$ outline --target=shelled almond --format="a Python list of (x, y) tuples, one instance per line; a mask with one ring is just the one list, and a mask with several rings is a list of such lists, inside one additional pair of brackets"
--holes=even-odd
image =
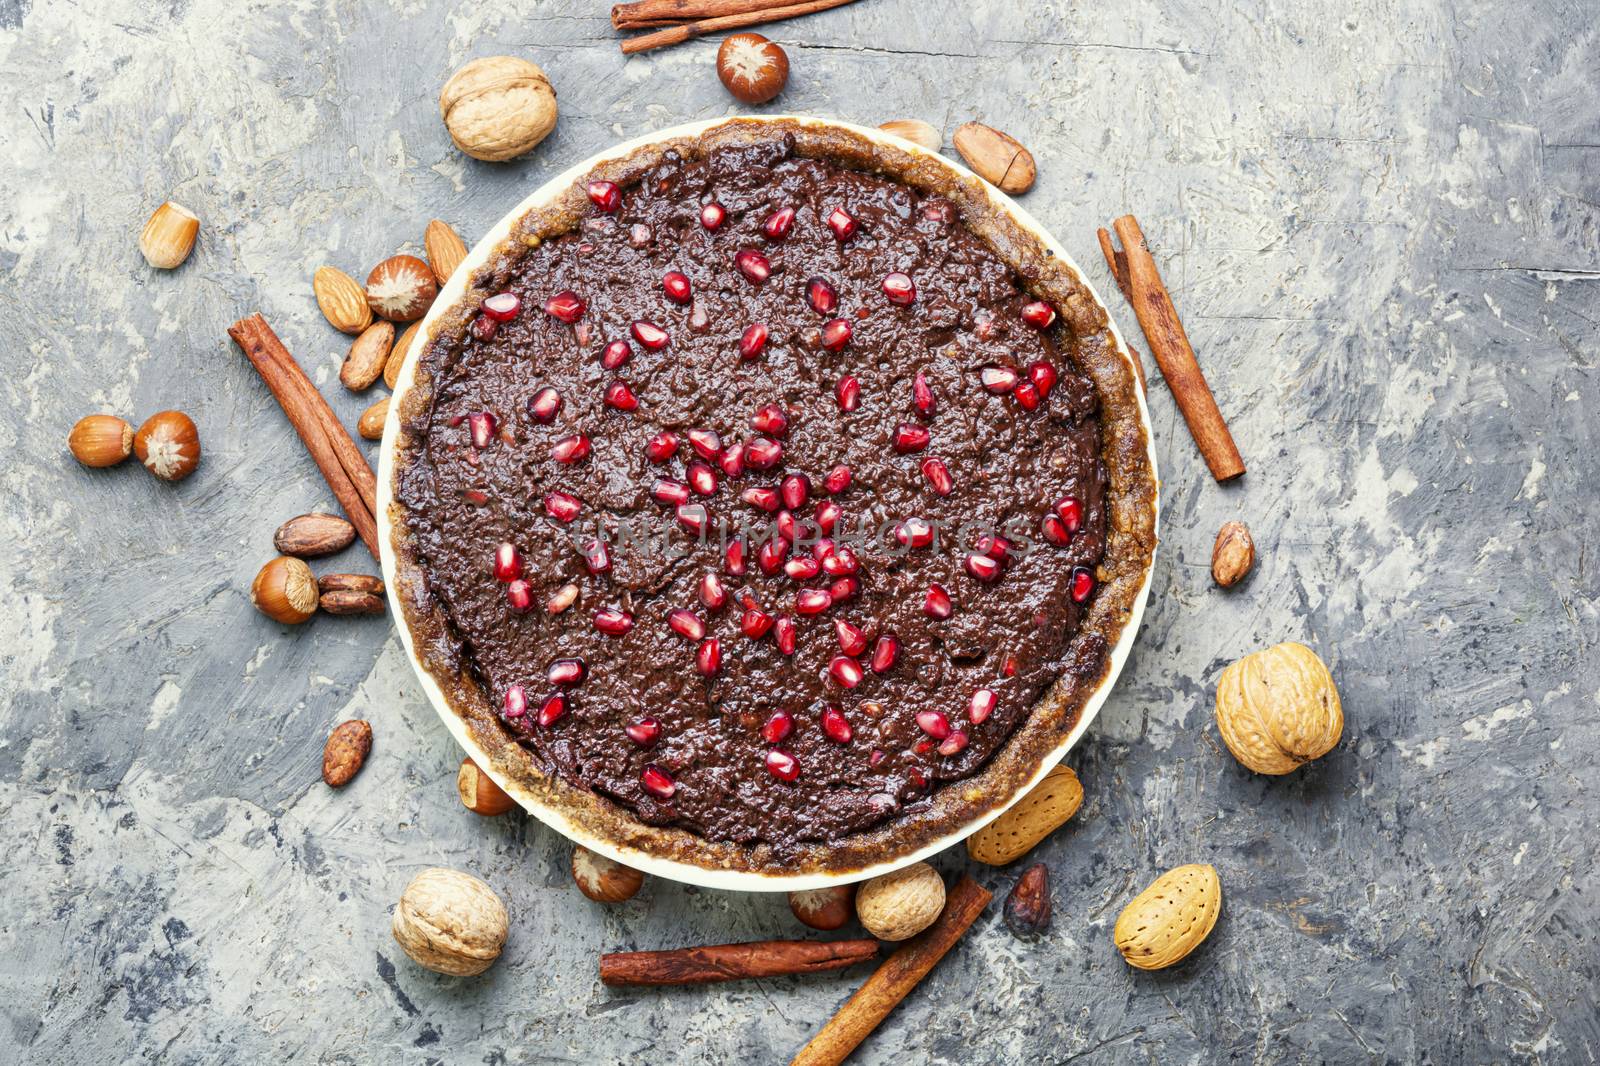
[(438, 286), (442, 288), (465, 258), (468, 250), (464, 242), (448, 224), (435, 218), (427, 226), (424, 238), (425, 255)]
[(349, 275), (331, 265), (318, 268), (313, 277), (313, 291), (319, 307), (327, 320), (334, 328), (346, 334), (359, 335), (373, 322), (373, 313), (368, 304), (365, 290)]

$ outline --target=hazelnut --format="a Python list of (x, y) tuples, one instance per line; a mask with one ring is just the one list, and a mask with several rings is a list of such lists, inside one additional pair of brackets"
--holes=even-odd
[(88, 467), (101, 468), (115, 465), (125, 460), (132, 451), (134, 432), (130, 424), (115, 416), (98, 414), (84, 417), (73, 426), (68, 438), (69, 450), (80, 463)]
[(1315, 652), (1301, 644), (1288, 642), (1248, 655), (1227, 667), (1219, 678), (1216, 697), (1216, 718), (1222, 739), (1238, 761), (1255, 772), (1276, 775), (1286, 774), (1333, 749), (1342, 735), (1343, 718), (1341, 704), (1331, 674)]
[(339, 724), (331, 733), (325, 745), (322, 775), (326, 784), (333, 788), (342, 788), (352, 780), (360, 770), (371, 750), (373, 733), (370, 724), (363, 720), (350, 720)]
[(575, 846), (571, 857), (571, 870), (574, 880), (582, 893), (593, 901), (606, 903), (620, 903), (632, 898), (642, 886), (644, 876), (641, 872), (579, 846)]
[(788, 899), (790, 909), (798, 920), (809, 927), (826, 931), (838, 930), (849, 921), (853, 912), (853, 903), (856, 890), (854, 884), (806, 891), (789, 892)]
[(759, 104), (769, 101), (783, 90), (789, 75), (789, 61), (783, 48), (757, 33), (738, 33), (725, 38), (718, 50), (716, 64), (718, 76), (727, 90), (740, 101), (747, 104)]
[(251, 592), (252, 603), (264, 614), (276, 621), (287, 624), (299, 624), (310, 618), (317, 611), (319, 595), (317, 583), (308, 565), (299, 558), (280, 556), (271, 560), (261, 568), (253, 582)]
[(162, 204), (149, 219), (141, 233), (139, 244), (141, 252), (152, 267), (159, 269), (175, 269), (187, 259), (193, 249), (200, 223), (196, 215), (180, 205), (169, 201)]
[(419, 873), (407, 886), (393, 915), (392, 936), (412, 959), (425, 968), (452, 976), (472, 976), (486, 971), (501, 954), (508, 932), (509, 919), (505, 906), (493, 889), (481, 880), (466, 873), (440, 868), (428, 868)]
[(903, 869), (868, 880), (859, 887), (856, 900), (857, 915), (862, 925), (868, 932), (882, 940), (897, 941), (908, 939), (930, 926), (942, 911), (945, 901), (945, 886), (938, 872), (925, 862), (918, 862)]
[(440, 114), (455, 145), (467, 154), (484, 161), (507, 161), (532, 149), (550, 133), (557, 121), (556, 95), (543, 71), (535, 64), (518, 58), (501, 56), (476, 59), (462, 67), (445, 83), (440, 96)]
[(1226, 588), (1233, 586), (1245, 578), (1253, 568), (1255, 561), (1255, 549), (1249, 529), (1243, 522), (1231, 521), (1224, 524), (1219, 531), (1214, 544), (1211, 567), (1214, 579), (1219, 586)]
[(458, 772), (457, 784), (458, 794), (464, 806), (478, 815), (498, 816), (512, 809), (516, 805), (511, 797), (494, 782), (469, 756), (463, 759)]
[[(437, 295), (437, 285), (431, 269), (423, 260), (407, 255), (395, 255), (377, 265), (368, 276), (365, 291), (367, 303), (374, 314), (394, 322), (412, 322), (424, 316)], [(392, 325), (386, 335), (372, 341), (374, 350), (381, 344), (381, 354), (375, 360), (363, 359), (356, 378), (366, 384), (353, 384), (346, 372), (360, 347), (371, 331), (364, 330), (351, 350), (345, 369), (341, 369), (341, 380), (352, 389), (364, 389), (380, 376), (394, 337)]]
[(197, 468), (201, 453), (197, 430), (192, 420), (181, 411), (160, 411), (141, 424), (134, 437), (133, 446), (134, 453), (147, 469), (163, 480), (176, 481), (187, 477)]

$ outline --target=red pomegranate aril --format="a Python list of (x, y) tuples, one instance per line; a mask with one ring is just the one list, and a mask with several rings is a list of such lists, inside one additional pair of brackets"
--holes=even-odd
[(675, 794), (676, 782), (668, 773), (654, 764), (645, 765), (641, 773), (641, 785), (648, 792), (661, 799), (669, 799)]
[(485, 298), (481, 304), (481, 310), (484, 315), (497, 322), (506, 322), (515, 318), (521, 309), (521, 300), (515, 293), (504, 292)]
[(791, 734), (793, 726), (793, 717), (788, 711), (780, 709), (774, 712), (763, 725), (761, 731), (762, 738), (766, 743), (773, 744), (779, 743)]
[(853, 738), (853, 729), (843, 713), (839, 708), (830, 706), (825, 708), (821, 714), (820, 723), (824, 733), (834, 742), (840, 744), (848, 744)]
[(1036, 329), (1042, 330), (1047, 328), (1055, 321), (1056, 313), (1054, 309), (1047, 301), (1035, 301), (1027, 304), (1022, 308), (1020, 314), (1023, 321), (1028, 325)]
[(740, 249), (734, 256), (735, 266), (746, 279), (754, 284), (759, 285), (767, 280), (771, 272), (770, 263), (766, 256), (753, 249)]
[(914, 379), (912, 388), (913, 404), (918, 413), (924, 417), (931, 417), (936, 407), (936, 399), (923, 371), (918, 371)]
[(710, 610), (719, 610), (726, 602), (727, 594), (719, 576), (713, 572), (708, 572), (703, 577), (700, 585), (699, 594), (702, 603)]
[(603, 180), (593, 180), (588, 183), (587, 192), (591, 201), (604, 212), (613, 213), (620, 208), (621, 190), (614, 182)]
[(805, 616), (820, 614), (832, 606), (833, 598), (829, 591), (817, 589), (804, 589), (797, 593), (795, 604), (796, 613)]
[(715, 460), (720, 456), (722, 448), (720, 437), (715, 431), (704, 429), (690, 429), (687, 435), (690, 444), (694, 451), (702, 458), (708, 460)]
[(765, 756), (765, 766), (775, 777), (787, 782), (795, 781), (800, 774), (800, 765), (793, 755), (779, 749), (770, 749)]
[(775, 619), (769, 614), (757, 608), (750, 608), (745, 611), (741, 618), (741, 631), (747, 637), (754, 640), (763, 637), (772, 627)]
[(837, 318), (826, 323), (821, 329), (821, 342), (824, 348), (832, 353), (842, 350), (850, 341), (853, 331), (853, 327), (847, 319)]
[(744, 447), (744, 458), (750, 469), (765, 470), (774, 466), (781, 460), (783, 452), (782, 445), (769, 437), (759, 436), (750, 440)]
[(733, 478), (741, 476), (744, 472), (745, 466), (745, 449), (741, 446), (736, 445), (725, 449), (716, 459), (717, 465), (727, 477)]
[(982, 723), (992, 714), (997, 704), (997, 694), (991, 689), (983, 688), (975, 691), (970, 701), (968, 712), (968, 718), (974, 725)]
[(1012, 546), (1009, 540), (1000, 536), (989, 534), (978, 537), (973, 546), (975, 550), (998, 562), (1003, 562), (1007, 559)]
[(775, 526), (780, 537), (792, 545), (798, 538), (798, 524), (792, 512), (782, 509), (775, 518)]
[(885, 634), (879, 638), (874, 647), (869, 665), (875, 673), (884, 673), (893, 667), (899, 652), (899, 641), (893, 634)]
[(781, 502), (778, 491), (769, 487), (750, 486), (741, 492), (741, 500), (746, 503), (769, 513), (775, 512), (779, 509)]
[(835, 394), (838, 405), (843, 412), (853, 412), (859, 407), (860, 387), (858, 380), (854, 376), (844, 375), (837, 381), (835, 388)]
[(703, 461), (696, 460), (689, 463), (686, 469), (686, 477), (691, 488), (701, 496), (711, 496), (716, 492), (718, 485), (716, 471)]
[(739, 344), (739, 351), (741, 358), (748, 361), (756, 359), (765, 347), (768, 340), (769, 333), (767, 328), (764, 324), (757, 323), (747, 326), (742, 335)]
[(784, 409), (776, 404), (768, 404), (757, 410), (750, 418), (751, 426), (758, 432), (777, 437), (783, 436), (787, 431), (788, 419)]
[(983, 369), (980, 373), (980, 381), (984, 388), (991, 393), (999, 395), (1012, 391), (1017, 384), (1018, 376), (1015, 370), (1007, 367), (991, 366)]
[(831, 494), (841, 493), (850, 485), (852, 478), (852, 473), (848, 466), (841, 464), (832, 469), (823, 481), (824, 488)]
[(704, 533), (709, 524), (709, 514), (705, 505), (684, 503), (676, 506), (676, 518), (685, 530), (697, 537)]
[(665, 462), (675, 454), (678, 444), (677, 435), (669, 431), (662, 431), (651, 438), (646, 447), (646, 453), (651, 462), (659, 464)]
[(1053, 365), (1046, 361), (1040, 360), (1030, 364), (1027, 371), (1028, 378), (1037, 390), (1041, 398), (1046, 398), (1057, 382), (1059, 377)]
[(758, 554), (758, 564), (763, 573), (770, 575), (775, 574), (782, 569), (789, 550), (789, 542), (780, 536), (771, 538), (764, 543)]
[(915, 719), (917, 726), (926, 734), (936, 740), (943, 740), (951, 734), (951, 727), (947, 717), (943, 712), (931, 710), (916, 713)]
[(1082, 526), (1083, 510), (1081, 502), (1077, 497), (1067, 496), (1057, 501), (1054, 507), (1055, 512), (1060, 518), (1070, 534), (1078, 532)]
[(631, 325), (630, 329), (634, 338), (648, 350), (659, 350), (667, 347), (670, 342), (670, 336), (666, 331), (653, 323), (646, 320), (636, 320)]
[(836, 207), (828, 215), (826, 221), (837, 240), (844, 242), (854, 235), (857, 229), (857, 222), (843, 207)]
[(835, 657), (831, 660), (829, 670), (830, 674), (836, 682), (845, 688), (852, 689), (860, 683), (864, 676), (861, 666), (855, 659), (842, 655)]
[(633, 616), (627, 612), (617, 608), (601, 608), (595, 613), (594, 624), (596, 629), (608, 635), (618, 636), (623, 635), (630, 631), (634, 625)]
[(619, 340), (610, 341), (602, 351), (601, 363), (604, 369), (614, 370), (625, 364), (632, 356), (632, 347), (624, 340)]
[(609, 571), (611, 564), (609, 551), (604, 541), (597, 539), (590, 542), (585, 548), (583, 552), (585, 563), (590, 572), (597, 574)]
[(1095, 579), (1092, 571), (1085, 567), (1075, 567), (1071, 574), (1071, 596), (1075, 603), (1081, 604), (1085, 603), (1093, 593), (1095, 588)]
[(565, 290), (552, 296), (546, 301), (544, 308), (547, 314), (566, 324), (576, 323), (586, 312), (586, 303), (571, 290)]
[(821, 556), (823, 569), (832, 577), (839, 577), (854, 573), (858, 567), (857, 557), (851, 548), (844, 546)]
[(684, 608), (678, 608), (668, 614), (668, 625), (675, 633), (689, 640), (698, 642), (704, 637), (706, 630), (705, 623), (694, 612)]
[(829, 587), (828, 594), (833, 604), (842, 603), (853, 599), (859, 591), (859, 581), (854, 576), (847, 576), (835, 580)]
[(563, 438), (555, 443), (552, 447), (551, 455), (556, 462), (564, 464), (578, 463), (589, 455), (591, 450), (590, 442), (586, 436), (580, 433)]
[(794, 654), (797, 646), (797, 631), (793, 619), (786, 615), (780, 615), (775, 620), (773, 632), (776, 645), (779, 651), (786, 656)]
[(508, 688), (505, 694), (503, 715), (508, 718), (516, 718), (524, 716), (528, 709), (528, 700), (523, 686), (514, 684)]
[(489, 500), (489, 496), (486, 491), (479, 489), (469, 489), (462, 492), (462, 498), (465, 502), (474, 506), (483, 506), (487, 504)]
[(785, 561), (783, 568), (785, 575), (796, 582), (808, 580), (816, 576), (821, 571), (821, 565), (813, 556), (798, 556)]
[(1042, 520), (1041, 525), (1043, 538), (1049, 543), (1058, 546), (1065, 546), (1070, 543), (1071, 535), (1063, 521), (1056, 514), (1046, 514)]
[(486, 412), (476, 412), (468, 415), (467, 420), (471, 440), (473, 447), (480, 450), (486, 448), (492, 441), (496, 426), (496, 421), (492, 413)]
[(953, 490), (953, 480), (947, 466), (940, 458), (930, 457), (921, 463), (921, 470), (933, 491), (940, 496), (949, 496)]
[(562, 400), (558, 391), (552, 387), (546, 386), (538, 389), (529, 402), (528, 409), (530, 416), (539, 422), (547, 424), (553, 421), (561, 406)]
[(948, 593), (941, 585), (935, 583), (930, 585), (924, 601), (924, 612), (929, 616), (936, 619), (947, 619), (952, 613), (952, 601)]
[(545, 728), (551, 727), (560, 719), (565, 716), (567, 709), (565, 698), (558, 694), (553, 694), (544, 701), (537, 713), (536, 719), (539, 726)]
[(913, 768), (908, 771), (908, 780), (912, 787), (919, 788), (926, 786), (926, 777), (918, 770)]
[(702, 225), (707, 231), (715, 231), (723, 224), (726, 218), (726, 210), (721, 204), (713, 201), (702, 206), (699, 213), (699, 218)]
[(479, 315), (474, 318), (471, 327), (472, 334), (478, 340), (485, 343), (493, 340), (498, 331), (500, 323), (485, 315)]
[(867, 634), (858, 627), (843, 619), (835, 619), (835, 625), (836, 635), (842, 651), (849, 656), (858, 656), (866, 649), (868, 642)]
[(835, 289), (826, 279), (819, 277), (812, 277), (807, 281), (806, 288), (807, 299), (811, 307), (820, 314), (831, 314), (837, 307), (838, 301)]
[(721, 661), (720, 641), (714, 637), (703, 642), (696, 651), (696, 670), (703, 676), (712, 676), (719, 672)]
[(824, 535), (831, 534), (838, 520), (842, 514), (842, 507), (833, 501), (824, 501), (818, 505), (815, 514), (815, 520), (820, 530)]
[(896, 451), (902, 453), (909, 453), (919, 451), (927, 447), (931, 437), (929, 430), (925, 427), (908, 423), (904, 423), (898, 426), (895, 432), (893, 444)]
[(986, 555), (978, 553), (971, 553), (964, 558), (964, 567), (970, 575), (979, 580), (986, 582), (994, 582), (1000, 575), (1000, 563)]
[(507, 600), (511, 610), (515, 613), (524, 613), (532, 608), (532, 585), (524, 579), (518, 577), (507, 584)]
[(581, 683), (587, 670), (582, 660), (574, 658), (556, 659), (548, 669), (548, 679), (551, 684), (562, 686), (572, 686)]
[(771, 213), (763, 223), (763, 231), (768, 238), (775, 241), (784, 240), (788, 235), (792, 227), (796, 213), (793, 208), (781, 208)]
[(576, 518), (581, 511), (582, 505), (579, 499), (569, 494), (557, 491), (547, 494), (544, 502), (547, 513), (552, 517), (563, 522), (570, 522)]
[(1015, 655), (1008, 655), (1003, 663), (1002, 672), (1007, 677), (1015, 676), (1018, 666)]
[(903, 546), (915, 549), (924, 548), (932, 544), (934, 537), (934, 529), (928, 521), (919, 517), (910, 517), (897, 525), (894, 532), (897, 541)]
[(668, 299), (680, 304), (688, 304), (692, 297), (690, 279), (680, 271), (669, 271), (663, 277), (663, 290)]
[(886, 757), (886, 753), (880, 749), (874, 749), (870, 754), (868, 760), (869, 767), (876, 767), (881, 764)]
[(690, 491), (688, 486), (674, 480), (659, 477), (654, 483), (652, 489), (652, 496), (660, 503), (676, 506), (687, 503), (690, 498)]
[(809, 477), (802, 473), (795, 473), (784, 476), (780, 484), (780, 492), (784, 505), (793, 510), (797, 510), (803, 507), (809, 499), (810, 487)]
[(496, 579), (503, 582), (509, 582), (521, 576), (523, 564), (522, 558), (514, 545), (508, 542), (503, 542), (496, 549), (493, 559), (493, 574)]
[(637, 248), (642, 248), (650, 244), (654, 236), (654, 231), (650, 225), (642, 223), (635, 223), (630, 226), (629, 234), (630, 246)]
[(619, 379), (610, 384), (605, 392), (604, 401), (606, 405), (614, 409), (626, 412), (631, 412), (637, 409), (639, 401), (626, 382)]
[(647, 717), (625, 727), (625, 733), (633, 741), (641, 747), (649, 747), (656, 743), (659, 738), (661, 731), (660, 723), (656, 719)]
[(897, 305), (910, 305), (915, 301), (916, 295), (915, 284), (910, 276), (902, 272), (892, 272), (884, 277), (882, 284), (882, 290), (889, 301)]
[(1037, 409), (1041, 401), (1041, 397), (1037, 388), (1031, 381), (1024, 380), (1018, 382), (1013, 391), (1013, 396), (1025, 410), (1032, 411)]
[(968, 746), (969, 740), (968, 736), (964, 731), (956, 730), (949, 735), (938, 747), (938, 753), (943, 756), (952, 756), (957, 754)]

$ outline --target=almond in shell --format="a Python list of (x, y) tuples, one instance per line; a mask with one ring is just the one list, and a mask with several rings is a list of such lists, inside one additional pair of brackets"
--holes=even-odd
[(352, 335), (359, 335), (372, 323), (373, 315), (364, 290), (353, 278), (333, 266), (322, 266), (316, 271), (313, 278), (313, 290), (320, 309), (330, 324), (340, 331)]
[(1220, 880), (1214, 867), (1207, 864), (1190, 864), (1173, 869), (1159, 877), (1124, 908), (1114, 925), (1113, 938), (1119, 951), (1130, 965), (1145, 970), (1162, 969), (1181, 961), (1205, 940), (1216, 924), (1222, 903)]
[(1077, 812), (1083, 800), (1083, 789), (1075, 773), (1067, 766), (1057, 765), (1033, 789), (1008, 811), (966, 840), (970, 858), (983, 863), (998, 866), (1007, 864), (1024, 855)]

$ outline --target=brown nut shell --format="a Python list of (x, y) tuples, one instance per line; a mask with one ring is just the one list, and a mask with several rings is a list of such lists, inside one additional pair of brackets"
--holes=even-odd
[(498, 56), (476, 59), (459, 69), (442, 87), (439, 103), (441, 116), (455, 145), (469, 156), (486, 161), (505, 161), (523, 154), (537, 145), (555, 128), (558, 114), (556, 95), (545, 73), (535, 64), (516, 57)]
[(967, 165), (982, 178), (1008, 194), (1020, 194), (1032, 187), (1036, 178), (1036, 165), (1030, 152), (1010, 135), (977, 122), (967, 122), (957, 128), (952, 137), (952, 143)]
[(789, 60), (783, 48), (759, 34), (747, 32), (729, 35), (719, 47), (716, 60), (717, 73), (725, 88), (740, 101), (747, 104), (759, 104), (769, 101), (780, 93), (786, 84), (789, 74)]
[(194, 246), (200, 224), (197, 216), (179, 204), (169, 201), (160, 205), (147, 222), (140, 236), (139, 245), (141, 252), (151, 266), (160, 269), (174, 269), (186, 261)]
[(825, 931), (837, 930), (849, 922), (854, 912), (854, 900), (856, 888), (853, 884), (810, 890), (789, 892), (788, 899), (790, 908), (795, 917), (804, 924), (812, 928)]
[(340, 381), (348, 389), (359, 392), (369, 388), (382, 374), (395, 338), (395, 326), (390, 322), (381, 320), (374, 323), (361, 333), (351, 345), (339, 372)]
[(1161, 875), (1123, 909), (1114, 926), (1113, 939), (1119, 951), (1130, 965), (1145, 970), (1162, 969), (1181, 961), (1206, 939), (1216, 924), (1222, 903), (1220, 880), (1212, 865), (1192, 864), (1176, 868)]
[(1024, 855), (1051, 833), (1073, 817), (1080, 807), (1083, 799), (1082, 785), (1074, 772), (1064, 765), (1058, 765), (1048, 772), (1038, 785), (1006, 812), (966, 840), (970, 858), (989, 865), (1005, 865)]
[(1231, 521), (1224, 524), (1218, 532), (1213, 549), (1211, 567), (1215, 583), (1224, 588), (1231, 587), (1244, 579), (1253, 569), (1256, 559), (1255, 547), (1248, 526), (1241, 521)]
[(642, 886), (644, 876), (641, 872), (581, 846), (574, 846), (571, 861), (572, 875), (581, 892), (591, 900), (604, 903), (620, 903), (632, 898)]
[(458, 771), (457, 786), (459, 798), (466, 808), (481, 816), (498, 816), (511, 810), (515, 805), (514, 800), (489, 777), (469, 756), (463, 760)]
[(134, 435), (133, 444), (134, 454), (148, 470), (162, 480), (171, 481), (182, 480), (194, 472), (201, 458), (201, 450), (196, 426), (189, 416), (181, 412), (169, 410), (154, 414), (142, 424)]
[(1292, 641), (1247, 655), (1224, 670), (1218, 681), (1215, 716), (1222, 739), (1238, 761), (1258, 774), (1286, 774), (1332, 750), (1342, 736), (1343, 720), (1341, 703), (1331, 673), (1312, 649)]
[[(378, 264), (368, 276), (365, 292), (367, 303), (374, 314), (394, 322), (411, 322), (423, 318), (436, 297), (438, 289), (431, 268), (422, 260), (410, 255), (395, 255)], [(383, 364), (380, 360), (368, 384), (381, 373)], [(386, 359), (390, 346), (386, 344), (382, 352)]]
[(132, 453), (134, 430), (126, 421), (113, 415), (95, 414), (80, 419), (69, 432), (68, 443), (70, 452), (82, 465), (93, 468), (103, 468), (119, 464)]
[(440, 868), (424, 869), (409, 883), (393, 915), (392, 935), (411, 959), (427, 969), (453, 976), (472, 976), (486, 971), (500, 956), (508, 934), (509, 918), (504, 904), (488, 884), (466, 873)]
[(373, 734), (369, 723), (362, 720), (350, 720), (339, 724), (332, 731), (325, 745), (322, 774), (325, 783), (334, 788), (341, 788), (348, 784), (359, 772), (371, 750)]
[(270, 618), (283, 624), (298, 624), (307, 620), (316, 612), (318, 605), (318, 591), (316, 581), (309, 567), (303, 560), (288, 556), (280, 556), (271, 560), (260, 569), (252, 584), (251, 599), (254, 606)]
[(292, 518), (281, 525), (274, 534), (274, 545), (281, 554), (305, 558), (319, 557), (341, 550), (353, 543), (357, 532), (352, 524), (340, 516), (323, 513), (309, 513)]

